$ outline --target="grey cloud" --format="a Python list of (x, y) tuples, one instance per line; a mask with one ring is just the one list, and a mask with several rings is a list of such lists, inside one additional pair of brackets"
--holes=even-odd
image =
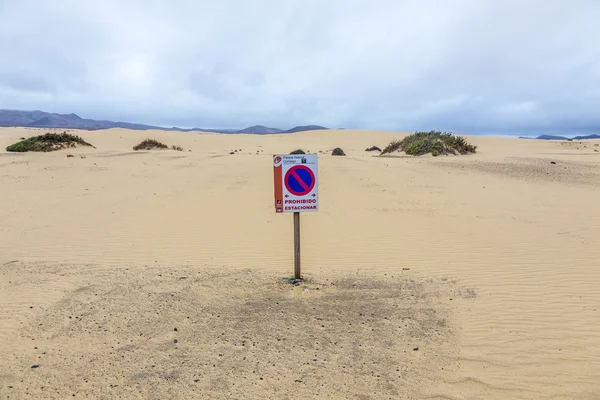
[(75, 112), (86, 117), (116, 119), (169, 126), (238, 127), (259, 123), (286, 128), (298, 124), (315, 123), (335, 127), (406, 130), (438, 129), (469, 133), (501, 133), (599, 131), (600, 71), (599, 23), (600, 3), (594, 0), (507, 0), (500, 2), (474, 0), (372, 1), (261, 0), (187, 1), (82, 1), (0, 0), (0, 108), (39, 109), (56, 112)]

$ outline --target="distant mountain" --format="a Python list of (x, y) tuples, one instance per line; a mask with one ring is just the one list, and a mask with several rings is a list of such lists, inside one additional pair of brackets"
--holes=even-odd
[(140, 124), (136, 124), (121, 122), (117, 122), (88, 119), (84, 119), (75, 114), (66, 114), (50, 113), (39, 111), (0, 110), (0, 126), (20, 126), (29, 127), (52, 128), (90, 129), (126, 128), (139, 130), (156, 129), (166, 129), (161, 127)]
[(185, 129), (176, 127), (168, 128), (149, 125), (101, 120), (86, 119), (74, 114), (66, 114), (50, 113), (37, 110), (33, 111), (7, 110), (0, 110), (0, 127), (11, 127), (15, 126), (26, 127), (70, 129), (78, 129), (95, 130), (115, 128), (120, 128), (136, 130), (149, 130), (151, 129), (188, 132), (191, 131), (229, 133), (267, 134), (282, 133), (289, 133), (319, 129), (328, 129), (321, 126), (314, 125), (304, 126), (298, 126), (286, 131), (276, 128), (271, 128), (261, 125), (252, 126), (241, 130), (233, 129), (215, 129), (199, 128)]
[(282, 131), (281, 129), (275, 128), (271, 128), (261, 125), (257, 125), (249, 127), (234, 132), (232, 133), (241, 134), (266, 134), (281, 133)]
[(47, 116), (49, 114), (39, 111), (30, 111), (4, 110), (0, 110), (0, 126), (26, 126), (32, 123), (37, 120), (41, 119)]
[(568, 138), (566, 137), (561, 136), (545, 135), (541, 135), (536, 138), (536, 139), (547, 140), (568, 140)]
[(79, 129), (94, 130), (116, 128), (122, 128), (136, 130), (147, 130), (151, 129), (181, 131), (197, 131), (227, 133), (233, 132), (236, 130), (204, 129), (200, 128), (184, 129), (175, 127), (171, 128), (167, 128), (156, 126), (123, 122), (117, 122), (101, 120), (86, 119), (82, 118), (75, 114), (67, 114), (49, 113), (41, 111), (0, 110), (0, 126), (16, 126), (46, 128)]
[(283, 133), (292, 133), (305, 131), (316, 130), (327, 130), (328, 128), (322, 126), (314, 125), (310, 125), (306, 126), (297, 126), (291, 129), (280, 132)]
[(534, 138), (530, 137), (519, 137), (522, 139), (529, 139), (550, 140), (577, 140), (596, 139), (600, 139), (600, 135), (596, 134), (590, 134), (592, 135), (580, 136), (576, 136), (572, 138), (564, 137), (565, 136), (545, 135), (541, 135), (539, 136)]
[(594, 139), (600, 139), (600, 135), (596, 134), (590, 134), (592, 135), (582, 136), (577, 136), (572, 138), (573, 140), (577, 140)]

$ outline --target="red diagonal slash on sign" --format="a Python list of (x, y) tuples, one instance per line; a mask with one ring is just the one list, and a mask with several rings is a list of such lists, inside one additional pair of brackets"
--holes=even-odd
[(293, 171), (292, 169), (291, 174), (297, 181), (302, 187), (304, 190), (308, 191), (309, 189), (309, 188), (306, 184), (295, 171)]

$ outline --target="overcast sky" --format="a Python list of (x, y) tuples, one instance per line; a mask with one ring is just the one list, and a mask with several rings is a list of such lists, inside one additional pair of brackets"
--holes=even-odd
[(286, 128), (301, 124), (318, 124), (335, 127), (408, 131), (430, 129), (467, 133), (600, 132), (600, 0), (209, 0), (0, 0), (0, 108), (71, 112), (87, 118), (119, 120), (165, 126), (236, 128), (257, 124)]

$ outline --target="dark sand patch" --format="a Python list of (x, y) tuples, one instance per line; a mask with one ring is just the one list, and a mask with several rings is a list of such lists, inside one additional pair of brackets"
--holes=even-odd
[(446, 302), (452, 283), (432, 280), (427, 282), (404, 276), (402, 270), (396, 277), (357, 275), (351, 279), (334, 274), (313, 277), (310, 283), (292, 287), (271, 273), (223, 269), (219, 270), (193, 267), (134, 267), (54, 266), (14, 263), (1, 267), (12, 276), (21, 269), (21, 282), (47, 274), (55, 279), (78, 280), (78, 289), (67, 292), (62, 299), (38, 310), (2, 346), (3, 356), (0, 362), (0, 394), (14, 398), (65, 398), (73, 395), (100, 398), (340, 398), (412, 398), (436, 381), (456, 350), (453, 316)]

